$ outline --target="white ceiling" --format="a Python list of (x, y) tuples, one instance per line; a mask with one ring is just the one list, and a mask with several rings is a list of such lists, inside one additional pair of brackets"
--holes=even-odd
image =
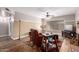
[[(46, 16), (46, 12), (49, 12), (49, 15), (51, 15), (55, 17), (60, 16), (72, 14), (76, 14), (75, 13), (78, 8), (79, 7), (8, 7), (9, 9), (14, 11), (23, 15), (25, 15), (24, 19), (25, 18), (35, 22), (36, 21), (40, 22), (41, 20), (41, 18), (45, 18)], [(3, 6), (3, 8), (4, 8), (4, 7)], [(30, 16), (31, 16), (31, 17), (30, 18)], [(35, 19), (36, 19), (36, 20), (35, 21)]]
[(73, 14), (76, 12), (77, 8), (78, 7), (9, 7), (9, 9), (19, 12), (24, 14), (33, 16), (39, 18), (44, 18), (46, 14), (46, 12), (49, 12), (50, 15), (56, 16), (60, 16), (64, 15)]

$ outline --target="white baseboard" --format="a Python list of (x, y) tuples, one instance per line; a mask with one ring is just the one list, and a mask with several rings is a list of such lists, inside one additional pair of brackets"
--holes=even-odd
[(0, 37), (5, 37), (10, 35), (0, 35)]
[[(11, 37), (11, 39), (15, 40), (19, 39), (19, 37)], [(22, 36), (20, 37), (21, 39), (29, 36), (27, 34), (26, 36)]]

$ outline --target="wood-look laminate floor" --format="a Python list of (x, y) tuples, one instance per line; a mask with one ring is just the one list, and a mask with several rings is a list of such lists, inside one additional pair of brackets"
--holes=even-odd
[[(29, 40), (29, 37), (24, 38), (20, 40), (12, 40), (11, 38), (7, 37), (3, 37), (1, 38), (0, 36), (0, 52), (40, 52), (40, 49), (35, 46), (32, 46), (32, 44)], [(79, 47), (74, 45), (70, 44), (70, 40), (68, 39), (64, 39), (62, 45), (60, 49), (60, 52), (79, 52)]]
[(30, 41), (29, 43), (29, 38), (28, 37), (20, 40), (13, 40), (8, 37), (4, 37), (0, 38), (0, 52), (40, 52), (40, 49), (35, 46), (32, 47)]

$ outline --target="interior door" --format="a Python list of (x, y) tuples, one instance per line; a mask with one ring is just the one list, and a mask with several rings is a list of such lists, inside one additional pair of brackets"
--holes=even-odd
[(7, 36), (8, 34), (8, 21), (6, 19), (2, 19), (4, 18), (0, 16), (0, 37)]

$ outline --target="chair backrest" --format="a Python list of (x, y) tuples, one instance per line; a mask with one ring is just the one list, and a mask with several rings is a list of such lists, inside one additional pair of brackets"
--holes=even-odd
[(31, 32), (29, 32), (30, 41), (32, 41)]
[(29, 33), (30, 39), (32, 42), (34, 40), (33, 33), (34, 33), (34, 29), (31, 29)]
[(39, 48), (41, 45), (42, 40), (37, 30), (34, 31), (35, 39), (35, 43)]
[(59, 41), (58, 35), (53, 35), (53, 39), (55, 40), (56, 50), (59, 51), (58, 46), (58, 39)]
[(31, 29), (31, 32), (29, 32), (30, 40), (33, 41), (33, 42), (35, 45), (40, 47), (41, 45), (42, 38), (40, 37), (41, 33), (40, 35), (37, 30)]

